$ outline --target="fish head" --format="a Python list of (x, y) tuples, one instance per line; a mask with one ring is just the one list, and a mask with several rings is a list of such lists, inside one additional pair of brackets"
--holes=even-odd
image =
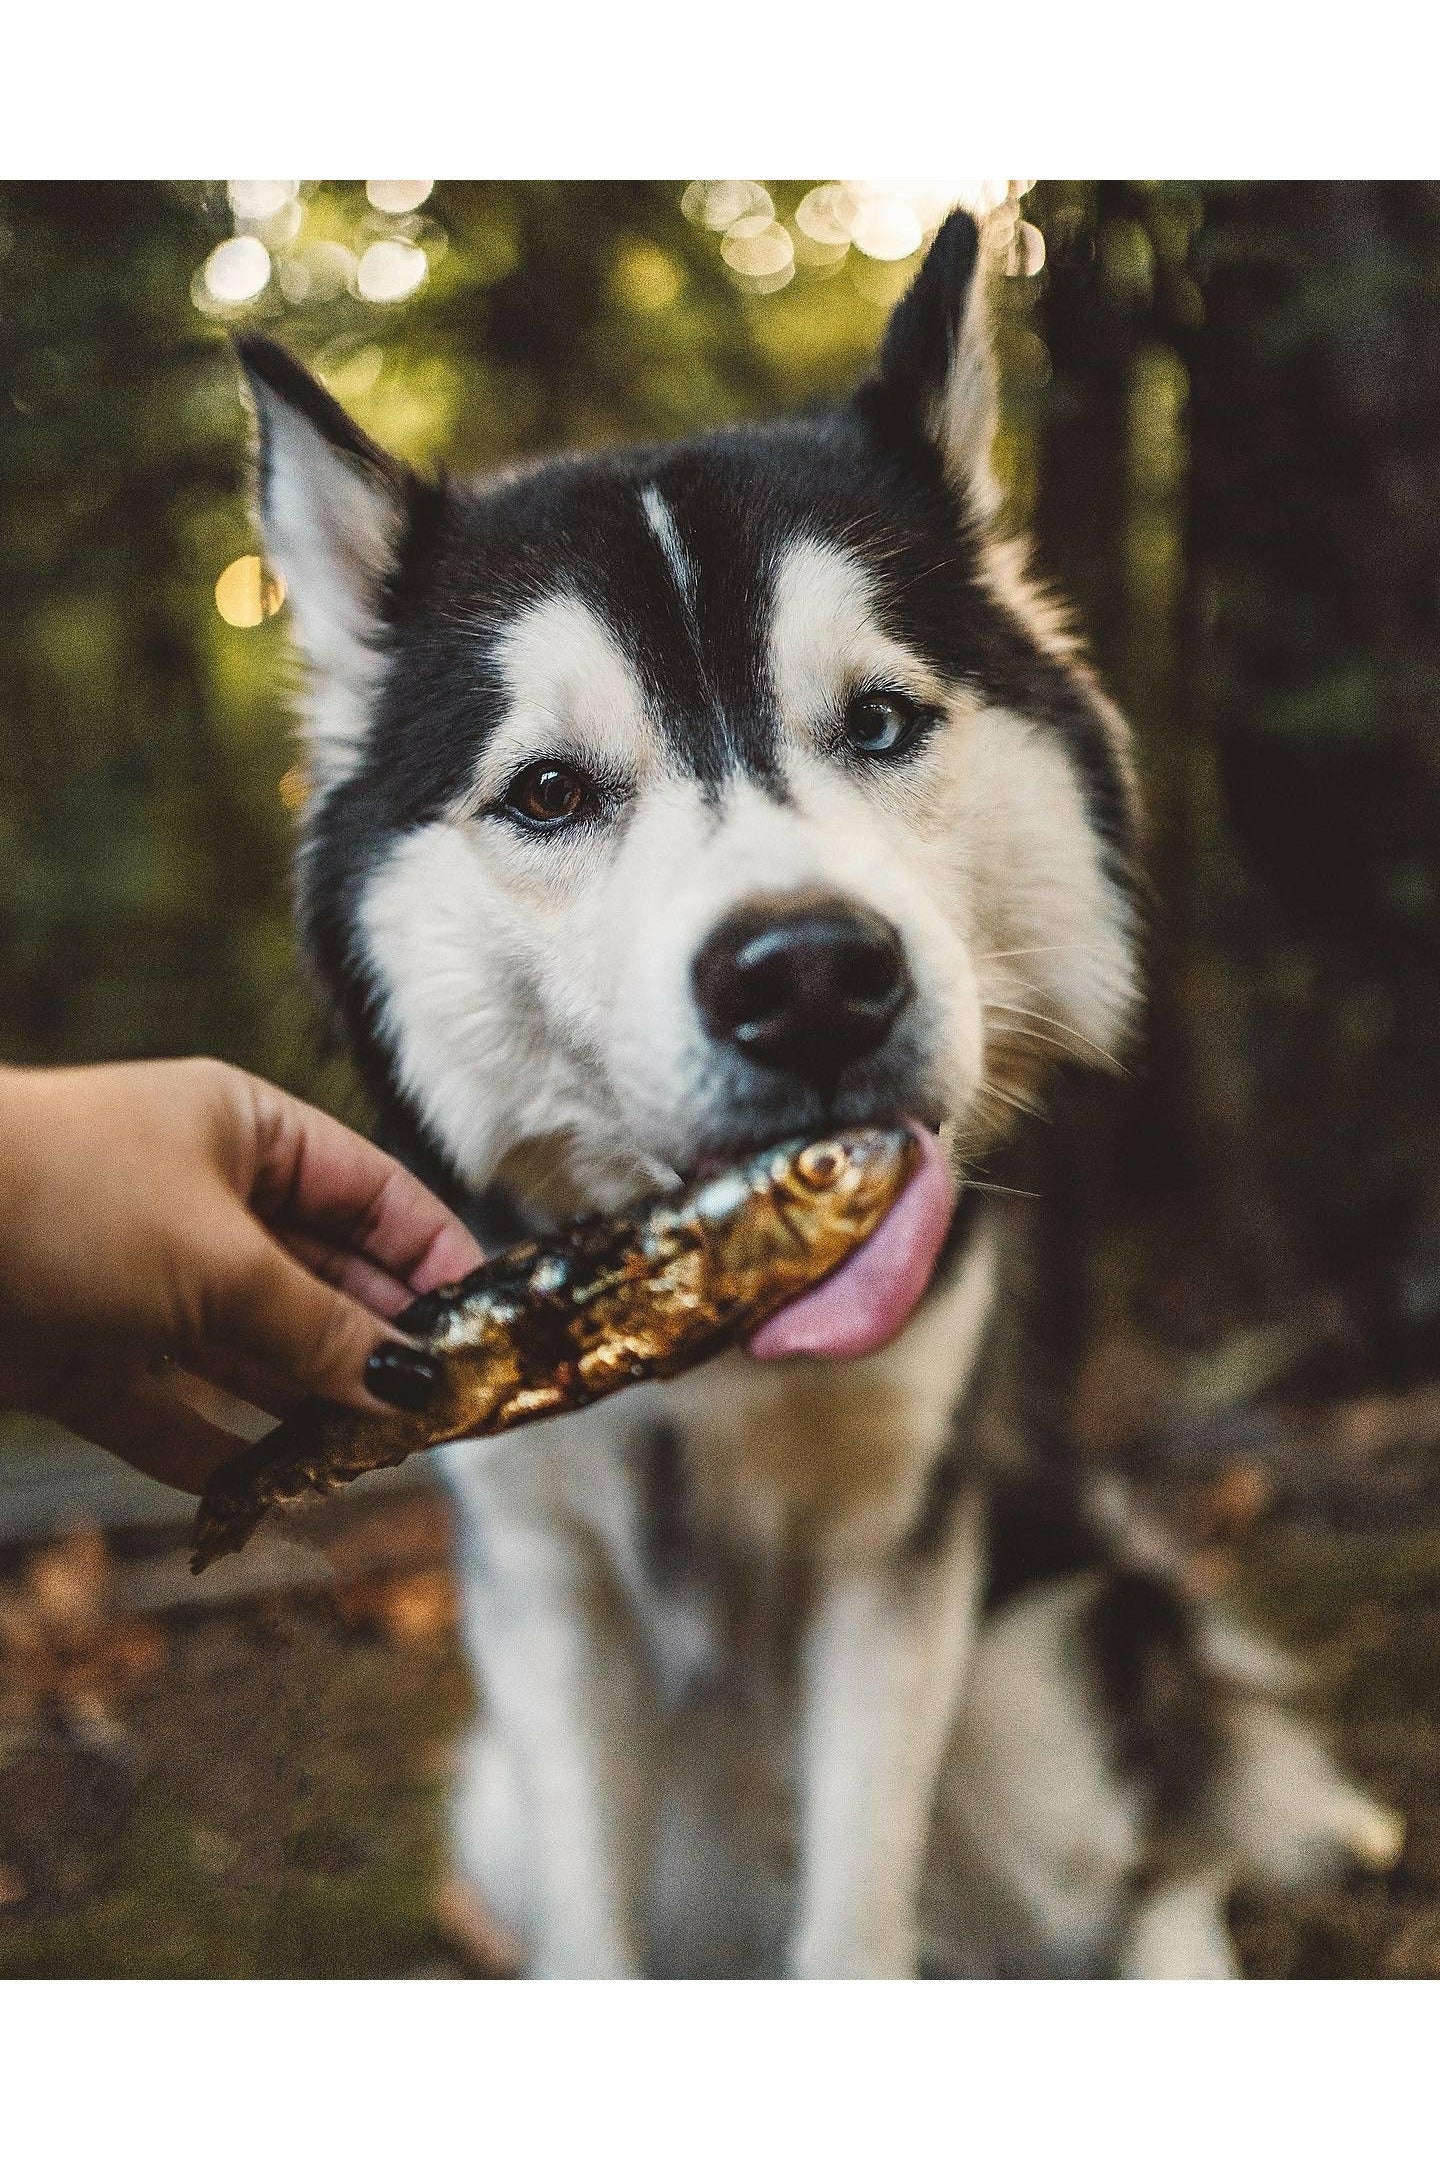
[(847, 1250), (865, 1239), (878, 1225), (917, 1166), (920, 1148), (914, 1133), (906, 1128), (859, 1127), (775, 1148), (760, 1156), (761, 1173), (787, 1223), (787, 1235), (795, 1235), (815, 1249), (843, 1246)]
[(694, 1196), (695, 1215), (704, 1233), (714, 1278), (751, 1308), (771, 1308), (811, 1287), (842, 1265), (879, 1226), (921, 1163), (921, 1141), (908, 1128), (855, 1127), (824, 1135), (779, 1143), (701, 1183)]

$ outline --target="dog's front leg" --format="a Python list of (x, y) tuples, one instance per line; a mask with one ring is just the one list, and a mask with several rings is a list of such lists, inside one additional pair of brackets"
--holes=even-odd
[(889, 1558), (837, 1563), (821, 1578), (803, 1643), (800, 1780), (801, 1850), (799, 1904), (789, 1967), (798, 1978), (904, 1977), (915, 1970), (917, 1910), (936, 1787), (973, 1641), (979, 1586), (980, 1499), (977, 1491), (958, 1509), (942, 1551), (927, 1559)]
[(612, 1585), (584, 1553), (565, 1546), (541, 1554), (532, 1543), (523, 1568), (499, 1571), (493, 1565), (466, 1586), (466, 1631), (483, 1679), (487, 1708), (513, 1767), (524, 1820), (519, 1846), (525, 1878), (511, 1904), (522, 1913), (527, 1968), (535, 1977), (625, 1977), (640, 1971), (640, 1911), (649, 1840), (648, 1722), (643, 1676)]

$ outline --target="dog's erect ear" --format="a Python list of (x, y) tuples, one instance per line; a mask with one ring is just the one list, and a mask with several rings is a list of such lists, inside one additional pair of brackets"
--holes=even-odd
[(891, 314), (876, 373), (859, 392), (862, 410), (887, 446), (903, 449), (922, 443), (938, 456), (947, 480), (969, 511), (984, 517), (995, 508), (998, 496), (991, 463), (996, 411), (981, 238), (974, 218), (956, 209), (940, 227), (911, 286)]
[(312, 671), (306, 732), (315, 781), (323, 788), (348, 773), (367, 727), (381, 663), (377, 637), (387, 588), (396, 571), (419, 482), (371, 441), (327, 392), (288, 352), (264, 337), (246, 336), (235, 342), (254, 406), (257, 428), (257, 505), (266, 556), (285, 583), (296, 636)]

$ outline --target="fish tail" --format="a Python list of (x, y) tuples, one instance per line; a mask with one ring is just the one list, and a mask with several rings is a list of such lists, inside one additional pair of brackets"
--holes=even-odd
[(199, 1576), (215, 1561), (228, 1553), (242, 1550), (265, 1511), (259, 1506), (225, 1512), (207, 1495), (198, 1506), (192, 1532), (192, 1550), (189, 1563), (191, 1575)]
[(242, 1549), (270, 1506), (294, 1500), (317, 1487), (315, 1452), (324, 1437), (326, 1423), (334, 1414), (330, 1406), (306, 1402), (262, 1440), (224, 1463), (211, 1477), (202, 1494), (192, 1530), (191, 1572), (198, 1575), (224, 1554)]
[[(203, 1491), (192, 1531), (191, 1571), (198, 1575), (216, 1559), (243, 1547), (267, 1512), (310, 1496), (333, 1494), (369, 1470), (399, 1464), (422, 1443), (393, 1434), (394, 1419), (360, 1415), (318, 1400), (303, 1403), (265, 1438), (222, 1465)], [(368, 1444), (358, 1460), (346, 1460), (339, 1442), (357, 1430), (367, 1434)]]

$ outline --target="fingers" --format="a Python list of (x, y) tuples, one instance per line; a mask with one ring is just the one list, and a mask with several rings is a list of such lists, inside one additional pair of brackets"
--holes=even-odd
[(314, 1274), (333, 1285), (383, 1319), (392, 1320), (414, 1300), (416, 1290), (378, 1267), (362, 1253), (328, 1244), (304, 1231), (275, 1229), (279, 1241)]
[(112, 1374), (78, 1392), (67, 1405), (64, 1423), (81, 1436), (92, 1441), (152, 1478), (187, 1493), (199, 1494), (213, 1472), (247, 1446), (247, 1441), (218, 1427), (181, 1400), (157, 1378), (140, 1376), (118, 1390)]
[[(193, 1406), (218, 1423), (243, 1432), (245, 1428), (233, 1421), (257, 1410), (267, 1414), (267, 1421), (285, 1417), (303, 1398), (302, 1388), (284, 1381), (254, 1359), (218, 1346), (205, 1345), (189, 1352), (186, 1365), (169, 1367), (161, 1374), (167, 1384), (191, 1400)], [(200, 1397), (188, 1386), (192, 1378), (212, 1390), (220, 1404), (228, 1404), (227, 1411)]]
[(366, 1384), (366, 1366), (373, 1353), (383, 1349), (414, 1367), (415, 1379), (406, 1408), (421, 1407), (413, 1395), (427, 1369), (438, 1382), (438, 1371), (362, 1305), (316, 1276), (248, 1216), (234, 1252), (212, 1278), (201, 1341), (213, 1352), (218, 1347), (259, 1364), (280, 1382), (373, 1413), (383, 1402)]
[(254, 1080), (257, 1152), (251, 1202), (259, 1214), (280, 1229), (309, 1231), (331, 1246), (347, 1246), (364, 1254), (377, 1267), (418, 1293), (467, 1273), (482, 1260), (479, 1247), (455, 1216), (417, 1179), (385, 1153), (329, 1116), (259, 1081)]

